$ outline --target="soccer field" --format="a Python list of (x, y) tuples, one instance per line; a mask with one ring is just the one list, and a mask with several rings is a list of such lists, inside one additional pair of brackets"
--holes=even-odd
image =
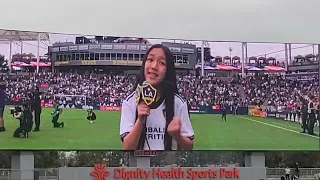
[[(228, 115), (227, 122), (221, 121), (221, 115), (203, 114), (191, 114), (192, 125), (195, 131), (194, 150), (319, 150), (319, 138), (317, 137), (300, 133), (301, 129), (299, 124), (282, 120), (266, 118), (260, 118), (249, 116), (238, 116)], [(84, 110), (66, 109), (65, 108), (59, 120), (65, 122), (65, 128), (53, 128), (50, 113), (53, 109), (44, 108), (42, 113), (41, 122), (41, 132), (31, 132), (28, 139), (20, 138), (13, 138), (13, 132), (18, 126), (19, 122), (10, 115), (8, 107), (5, 111), (5, 123), (7, 131), (0, 133), (0, 149), (21, 150), (122, 150), (123, 147), (119, 137), (119, 126), (120, 112), (95, 111), (97, 116), (96, 123), (90, 125), (86, 118), (87, 112)], [(316, 134), (319, 134), (318, 127), (316, 127)]]

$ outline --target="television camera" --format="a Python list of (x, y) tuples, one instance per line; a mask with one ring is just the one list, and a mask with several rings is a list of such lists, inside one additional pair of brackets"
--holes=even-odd
[(13, 115), (22, 111), (23, 110), (27, 110), (33, 112), (34, 97), (33, 93), (28, 93), (26, 96), (22, 97), (18, 103), (18, 105), (13, 108), (10, 109), (10, 114)]

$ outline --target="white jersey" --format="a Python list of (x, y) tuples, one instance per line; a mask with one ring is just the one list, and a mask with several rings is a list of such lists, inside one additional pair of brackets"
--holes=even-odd
[[(165, 128), (166, 124), (165, 109), (165, 105), (164, 100), (159, 106), (154, 109), (150, 109), (150, 114), (147, 118), (146, 125), (146, 140), (144, 146), (144, 150), (165, 150), (164, 143)], [(120, 125), (120, 135), (122, 139), (130, 132), (134, 125), (136, 120), (136, 113), (137, 105), (135, 101), (136, 97), (135, 93), (131, 93), (127, 99), (123, 101), (122, 105)], [(189, 116), (187, 103), (178, 95), (174, 95), (174, 115), (180, 119), (181, 123), (181, 135), (193, 139), (194, 133), (190, 120)], [(177, 142), (172, 138), (172, 150), (177, 150)]]
[(291, 170), (289, 169), (291, 168), (286, 168), (285, 171), (285, 173), (290, 175)]

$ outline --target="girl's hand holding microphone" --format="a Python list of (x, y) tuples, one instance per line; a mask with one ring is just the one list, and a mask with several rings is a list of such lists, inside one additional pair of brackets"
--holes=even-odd
[(144, 103), (146, 102), (141, 101), (138, 105), (137, 107), (138, 119), (140, 121), (143, 123), (145, 123), (148, 115), (150, 114), (150, 108), (149, 106)]

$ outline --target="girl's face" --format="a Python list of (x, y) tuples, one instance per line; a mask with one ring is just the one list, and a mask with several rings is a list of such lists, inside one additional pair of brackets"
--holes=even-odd
[(156, 87), (158, 85), (162, 82), (165, 77), (166, 73), (166, 57), (164, 51), (160, 48), (153, 48), (147, 56), (144, 69), (145, 80), (151, 84), (151, 85)]

